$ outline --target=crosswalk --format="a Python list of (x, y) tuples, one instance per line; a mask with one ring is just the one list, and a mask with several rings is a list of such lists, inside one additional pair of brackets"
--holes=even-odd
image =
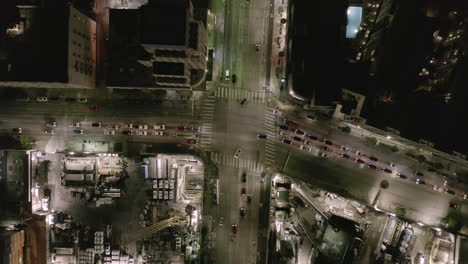
[(215, 102), (216, 98), (214, 96), (210, 95), (205, 99), (203, 107), (201, 114), (201, 122), (202, 124), (201, 129), (200, 144), (201, 148), (208, 151), (210, 149), (211, 145), (212, 133), (213, 127), (213, 119), (215, 108)]
[(266, 167), (273, 166), (276, 162), (276, 146), (275, 142), (277, 142), (277, 136), (276, 115), (273, 108), (269, 107), (266, 107), (265, 110), (264, 121), (265, 119), (264, 127), (267, 138), (265, 146), (265, 156), (264, 163)]
[(231, 87), (219, 86), (215, 91), (215, 95), (217, 98), (221, 98), (237, 100), (241, 100), (246, 99), (247, 101), (261, 103), (265, 103), (266, 101), (266, 94), (265, 90), (261, 90), (251, 91), (250, 90), (233, 87)]
[(216, 163), (227, 166), (243, 169), (247, 171), (253, 172), (260, 173), (262, 172), (264, 168), (263, 164), (257, 161), (246, 159), (242, 159), (242, 157), (236, 158), (234, 158), (234, 154), (229, 154), (217, 152), (211, 152), (211, 160)]

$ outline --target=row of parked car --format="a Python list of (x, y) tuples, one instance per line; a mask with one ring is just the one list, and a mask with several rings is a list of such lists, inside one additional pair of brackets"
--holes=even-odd
[[(36, 101), (41, 102), (56, 101), (60, 101), (61, 99), (61, 97), (47, 97), (41, 96), (43, 97), (36, 97)], [(79, 98), (68, 97), (64, 98), (65, 103), (66, 102), (77, 102), (84, 103), (88, 102), (88, 99), (86, 98)], [(31, 98), (27, 97), (23, 97), (21, 98), (17, 98), (16, 101), (21, 102), (27, 102), (31, 101)]]

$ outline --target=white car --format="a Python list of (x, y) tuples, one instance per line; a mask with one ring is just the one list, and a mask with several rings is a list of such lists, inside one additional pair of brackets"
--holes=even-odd
[(137, 129), (148, 129), (148, 125), (144, 124), (146, 125), (139, 125), (138, 124)]
[(124, 126), (122, 127), (127, 128), (133, 128), (133, 124), (129, 123), (131, 124), (124, 124)]
[(47, 102), (48, 100), (48, 98), (46, 97), (37, 97), (37, 101), (42, 102)]
[(165, 130), (166, 128), (166, 126), (164, 124), (160, 125), (156, 125), (156, 123), (153, 127), (153, 129), (158, 130)]
[(119, 129), (119, 125), (115, 124), (117, 125), (108, 125), (107, 128), (110, 129)]
[(80, 123), (78, 122), (76, 123), (71, 123), (70, 122), (69, 127), (80, 127)]
[(241, 152), (241, 149), (240, 148), (236, 150), (238, 151), (235, 152), (234, 158), (238, 159)]
[(146, 136), (147, 135), (147, 131), (136, 131), (136, 135), (142, 135)]
[(300, 145), (300, 149), (302, 150), (309, 151), (310, 153), (311, 149), (303, 145)]
[(153, 131), (152, 134), (153, 135), (163, 136), (164, 134), (164, 132), (162, 131)]
[(44, 134), (53, 134), (51, 135), (55, 134), (55, 130), (51, 129), (47, 129), (49, 130), (44, 130)]
[(104, 130), (104, 134), (107, 135), (115, 135), (115, 130)]
[(86, 103), (87, 102), (87, 98), (78, 98), (78, 102)]

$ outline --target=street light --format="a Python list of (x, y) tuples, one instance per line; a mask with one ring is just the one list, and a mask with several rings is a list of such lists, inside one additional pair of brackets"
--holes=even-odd
[(391, 138), (391, 136), (386, 136), (386, 137), (389, 141)]

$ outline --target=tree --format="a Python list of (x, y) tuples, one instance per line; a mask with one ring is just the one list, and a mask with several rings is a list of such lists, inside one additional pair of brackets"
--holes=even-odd
[(399, 150), (400, 149), (396, 146), (395, 145), (391, 146), (390, 150), (393, 152), (398, 152)]
[(387, 189), (389, 186), (389, 182), (386, 180), (382, 180), (380, 184), (380, 187), (383, 189)]
[(351, 132), (351, 128), (348, 126), (344, 126), (346, 127), (342, 127), (341, 130), (346, 133), (350, 133)]
[(450, 212), (446, 217), (442, 219), (442, 224), (446, 227), (449, 232), (454, 233), (458, 232), (462, 226), (462, 219), (461, 215), (456, 212)]
[(34, 142), (32, 138), (25, 136), (19, 136), (19, 138), (20, 148), (23, 149), (27, 150), (32, 149), (32, 146)]
[(377, 143), (377, 139), (374, 137), (367, 137), (366, 139), (368, 143), (373, 144), (371, 145), (376, 145)]
[(406, 213), (406, 209), (401, 207), (397, 207), (395, 211), (395, 214), (400, 217), (403, 217)]

